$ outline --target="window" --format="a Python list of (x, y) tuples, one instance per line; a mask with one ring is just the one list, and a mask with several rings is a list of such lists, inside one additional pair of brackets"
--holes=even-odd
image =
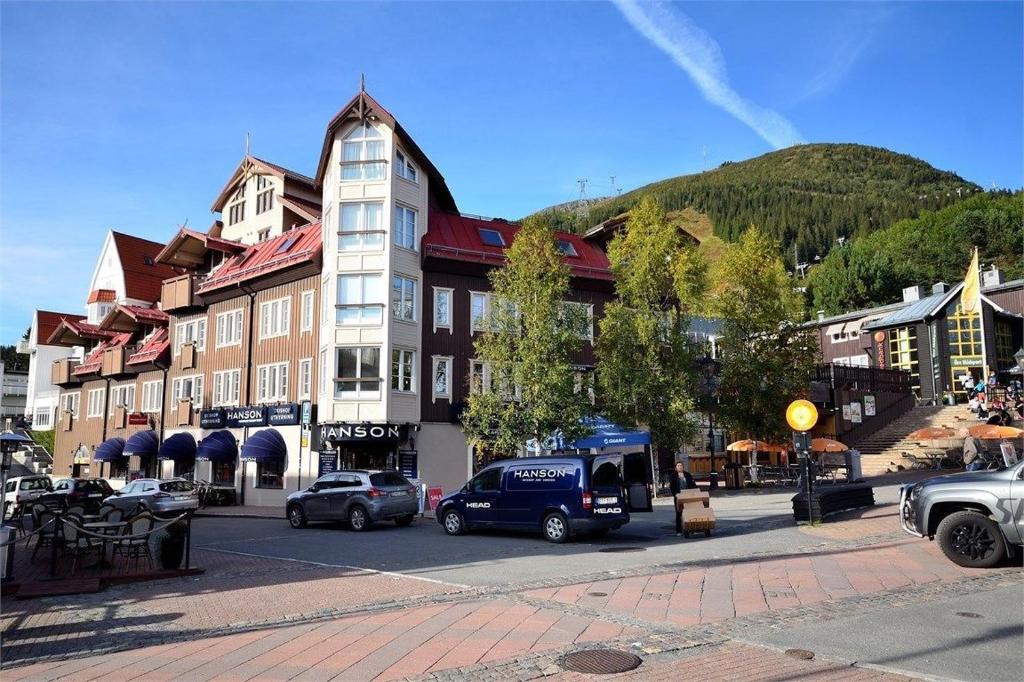
[(432, 375), (433, 379), (432, 398), (435, 403), (437, 399), (451, 399), (451, 380), (452, 358), (449, 356), (444, 357), (440, 356), (434, 356), (433, 359)]
[(32, 429), (50, 428), (51, 424), (51, 417), (50, 410), (45, 408), (40, 408), (35, 410), (32, 419)]
[(330, 302), (329, 279), (324, 278), (321, 283), (321, 325), (328, 321), (329, 310), (331, 309)]
[(399, 275), (393, 276), (392, 299), (392, 304), (393, 316), (395, 319), (413, 322), (416, 320), (416, 312), (415, 308), (416, 294), (416, 284), (415, 280)]
[(260, 339), (274, 338), (288, 335), (290, 331), (290, 305), (291, 297), (260, 303)]
[(396, 150), (396, 154), (395, 171), (398, 176), (415, 183), (418, 179), (417, 169), (407, 158), (403, 152)]
[(502, 234), (496, 230), (483, 228), (479, 228), (479, 234), (482, 242), (486, 245), (496, 247), (503, 247), (506, 245)]
[(128, 385), (119, 385), (111, 386), (110, 391), (110, 415), (113, 416), (114, 409), (118, 407), (123, 407), (128, 411), (134, 410), (135, 388), (134, 384)]
[(379, 130), (367, 122), (363, 122), (355, 127), (343, 140), (341, 171), (342, 180), (376, 180), (385, 178), (385, 145), (383, 137)]
[(212, 404), (214, 407), (225, 406), (235, 406), (239, 405), (240, 397), (240, 369), (233, 369), (214, 373), (213, 378), (213, 389)]
[(189, 343), (194, 343), (197, 351), (205, 351), (206, 329), (206, 319), (199, 319), (188, 322), (178, 323), (175, 328), (175, 347), (174, 352), (175, 356), (179, 355), (182, 346)]
[(93, 389), (88, 392), (87, 418), (103, 417), (103, 412), (105, 396), (105, 388)]
[(258, 230), (257, 235), (257, 242), (262, 242), (267, 241), (270, 237), (270, 232), (271, 232), (270, 228), (266, 228)]
[(905, 327), (890, 330), (889, 335), (890, 368), (908, 370), (911, 375), (911, 386), (914, 391), (920, 392), (920, 379), (916, 327)]
[(573, 257), (578, 257), (578, 253), (572, 243), (566, 240), (558, 239), (556, 242), (556, 247), (559, 252), (566, 256)]
[(339, 251), (380, 250), (383, 246), (383, 204), (379, 202), (349, 203), (341, 204), (341, 222), (339, 230)]
[(61, 396), (61, 407), (64, 412), (69, 412), (74, 417), (78, 417), (80, 406), (80, 392), (73, 393), (68, 393)]
[(274, 251), (274, 255), (278, 255), (286, 253), (298, 242), (300, 237), (297, 235), (293, 234), (280, 243)]
[(176, 378), (172, 384), (172, 403), (176, 406), (180, 400), (184, 400), (191, 399), (193, 408), (202, 408), (203, 386), (203, 375), (194, 375)]
[(435, 332), (439, 329), (446, 329), (452, 333), (452, 315), (451, 311), (453, 291), (452, 289), (434, 287), (434, 318), (433, 329)]
[(400, 205), (396, 205), (394, 215), (394, 243), (398, 246), (415, 250), (417, 246), (417, 211)]
[(163, 390), (163, 380), (145, 382), (143, 386), (142, 411), (148, 413), (156, 413), (160, 412), (162, 406)]
[(226, 461), (221, 460), (212, 462), (212, 482), (214, 485), (235, 486), (235, 460)]
[(300, 328), (301, 332), (311, 332), (313, 328), (314, 302), (314, 293), (311, 289), (301, 293), (300, 320)]
[(384, 302), (383, 279), (380, 274), (365, 274), (363, 275), (339, 275), (336, 320), (338, 324), (346, 325), (351, 324), (380, 324), (382, 320)]
[(409, 350), (393, 349), (392, 354), (391, 386), (392, 390), (403, 392), (415, 392), (415, 352)]
[(273, 206), (274, 189), (273, 184), (269, 178), (265, 176), (258, 176), (256, 180), (256, 188), (257, 192), (256, 201), (256, 213), (260, 214), (270, 210)]
[(491, 389), (491, 373), (489, 364), (482, 361), (474, 360), (470, 360), (470, 392), (475, 394), (480, 393), (489, 393)]
[(320, 351), (320, 360), (319, 367), (320, 371), (319, 376), (319, 382), (318, 389), (321, 394), (325, 393), (327, 389), (327, 378), (329, 373), (327, 365), (328, 357), (328, 351), (324, 349)]
[(311, 398), (312, 358), (300, 360), (298, 366), (298, 399), (302, 400)]
[(487, 331), (489, 327), (488, 319), (490, 314), (490, 294), (477, 292), (470, 292), (471, 311), (471, 332), (476, 332)]
[(241, 345), (243, 322), (243, 309), (237, 309), (216, 315), (216, 347), (218, 348), (237, 345)]
[(335, 390), (335, 398), (358, 398), (375, 399), (379, 397), (381, 377), (380, 370), (380, 348), (337, 348), (337, 356)]
[(589, 340), (593, 340), (593, 305), (575, 302), (567, 302), (563, 302), (562, 322), (568, 330), (572, 332), (581, 339)]
[(259, 402), (285, 402), (287, 398), (288, 378), (288, 362), (261, 366), (257, 368), (257, 379), (258, 389), (257, 394)]
[(245, 219), (245, 194), (246, 186), (244, 180), (232, 197), (231, 196), (228, 212), (228, 225), (233, 225)]
[(469, 488), (471, 492), (477, 492), (496, 491), (500, 490), (500, 483), (503, 469), (499, 468), (490, 469), (479, 474), (470, 481)]
[(257, 488), (266, 488), (279, 489), (283, 488), (284, 482), (284, 473), (285, 463), (284, 459), (278, 459), (274, 460), (264, 461), (257, 462), (256, 485)]

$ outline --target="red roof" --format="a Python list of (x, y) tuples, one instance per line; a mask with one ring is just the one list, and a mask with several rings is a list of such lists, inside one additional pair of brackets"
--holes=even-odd
[(125, 331), (122, 324), (116, 324), (121, 316), (126, 316), (131, 322), (127, 326), (134, 329), (134, 324), (150, 324), (160, 326), (166, 326), (169, 319), (168, 314), (159, 308), (124, 304), (117, 304), (101, 322), (99, 326), (102, 330)]
[(130, 332), (115, 334), (113, 337), (102, 342), (88, 355), (82, 363), (73, 370), (73, 375), (83, 375), (95, 373), (101, 369), (104, 351), (109, 348), (114, 348), (122, 346), (128, 343), (134, 335)]
[(36, 343), (45, 345), (47, 341), (61, 323), (61, 321), (66, 319), (75, 322), (80, 322), (86, 320), (85, 316), (68, 314), (49, 311), (36, 310)]
[[(104, 339), (112, 337), (115, 333), (101, 329), (97, 326), (84, 321), (85, 318), (72, 319), (70, 318), (62, 318), (60, 322), (47, 339), (47, 344), (52, 345), (80, 345), (77, 339)], [(63, 336), (65, 331), (70, 332), (73, 336), (78, 337), (74, 343), (62, 342), (59, 337)]]
[(320, 254), (322, 246), (321, 231), (321, 224), (317, 222), (284, 233), (270, 240), (253, 245), (243, 253), (233, 256), (198, 286), (197, 293), (205, 293), (225, 287), (234, 285), (312, 261)]
[[(520, 225), (497, 219), (492, 220), (431, 210), (428, 219), (428, 229), (422, 240), (423, 253), (425, 257), (433, 257), (501, 266), (506, 262), (505, 248), (511, 245)], [(564, 259), (571, 269), (573, 276), (592, 279), (613, 280), (607, 256), (603, 250), (578, 235), (565, 232), (555, 232), (556, 239), (567, 242), (573, 246), (576, 256), (567, 255)], [(505, 246), (494, 246), (484, 243), (481, 233), (482, 229), (500, 233)]]
[(162, 281), (180, 274), (176, 269), (157, 262), (156, 258), (165, 245), (160, 243), (121, 233), (112, 232), (124, 275), (126, 297), (146, 301), (155, 302), (160, 299)]
[(98, 302), (112, 302), (116, 300), (116, 292), (108, 289), (98, 289), (90, 292), (90, 293), (87, 299), (87, 304)]
[[(231, 254), (240, 252), (246, 248), (245, 244), (187, 228), (181, 227), (178, 232), (161, 250), (156, 257), (157, 262), (170, 265), (174, 265), (180, 250), (191, 241), (197, 242), (203, 249), (197, 254), (193, 252), (191, 259), (186, 257), (177, 265), (187, 267), (200, 263), (206, 251), (213, 250)], [(216, 230), (216, 223), (211, 229)], [(191, 262), (193, 258), (195, 262)]]
[(170, 344), (170, 337), (168, 329), (162, 328), (153, 334), (149, 339), (137, 352), (128, 357), (127, 364), (132, 365), (150, 363), (158, 359), (168, 351)]

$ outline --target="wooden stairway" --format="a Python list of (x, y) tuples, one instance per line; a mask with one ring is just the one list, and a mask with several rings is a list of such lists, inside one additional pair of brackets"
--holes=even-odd
[[(905, 457), (903, 453), (916, 451), (921, 449), (919, 442), (906, 440), (905, 436), (913, 431), (927, 427), (944, 427), (957, 431), (962, 427), (979, 423), (975, 415), (964, 405), (954, 406), (923, 406), (915, 407), (890, 424), (869, 436), (855, 446), (861, 453), (861, 463), (864, 476), (875, 476), (897, 471), (901, 468), (910, 469), (913, 462)], [(954, 438), (946, 444), (956, 446), (960, 445), (960, 440)]]

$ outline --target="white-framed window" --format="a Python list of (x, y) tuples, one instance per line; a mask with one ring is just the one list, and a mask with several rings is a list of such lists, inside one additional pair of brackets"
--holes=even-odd
[(580, 339), (593, 341), (593, 305), (577, 302), (563, 301), (563, 305), (569, 310), (573, 311), (572, 319), (572, 323), (583, 325), (580, 329), (576, 330)]
[(257, 242), (262, 242), (266, 241), (270, 238), (271, 228), (268, 227), (258, 230), (257, 235)]
[(300, 332), (311, 332), (314, 325), (314, 290), (308, 290), (301, 293), (300, 304)]
[(312, 358), (299, 360), (298, 367), (298, 394), (297, 398), (300, 400), (307, 400), (311, 398), (312, 380)]
[(327, 378), (329, 373), (327, 367), (328, 357), (328, 353), (327, 349), (322, 349), (320, 352), (319, 374), (318, 389), (321, 394), (326, 392), (327, 388)]
[(489, 363), (471, 358), (470, 363), (470, 393), (474, 394), (485, 393), (489, 393), (491, 389), (491, 368)]
[(218, 314), (215, 321), (216, 333), (216, 348), (238, 345), (242, 343), (243, 320), (243, 310), (240, 308), (234, 310)]
[(193, 409), (201, 408), (203, 403), (203, 375), (191, 375), (175, 378), (172, 383), (172, 403), (176, 406), (180, 400), (187, 399), (191, 399)]
[(416, 318), (416, 280), (400, 275), (395, 275), (393, 279), (392, 292), (392, 302), (393, 318), (400, 320), (414, 322)]
[(453, 358), (450, 356), (433, 356), (432, 361), (432, 399), (435, 403), (438, 399), (444, 399), (451, 400), (452, 366)]
[(470, 305), (471, 333), (487, 331), (490, 327), (489, 323), (491, 304), (491, 297), (489, 293), (470, 291)]
[(391, 376), (391, 387), (393, 391), (414, 393), (416, 388), (415, 375), (415, 351), (400, 349), (392, 349)]
[(239, 405), (240, 397), (240, 380), (241, 374), (240, 369), (233, 369), (213, 373), (213, 385), (212, 406), (216, 407), (225, 406), (235, 406)]
[(156, 413), (161, 412), (163, 395), (163, 381), (161, 380), (143, 382), (142, 411), (146, 413)]
[(382, 250), (385, 231), (383, 224), (383, 202), (351, 202), (340, 204), (340, 211), (341, 220), (338, 230), (338, 251), (346, 251)]
[(383, 311), (385, 300), (382, 274), (339, 275), (336, 314), (336, 323), (342, 325), (365, 324), (380, 324), (383, 320)]
[(342, 144), (341, 180), (376, 180), (384, 178), (386, 161), (385, 150), (385, 142), (380, 131), (367, 121), (359, 124), (350, 132), (345, 137)]
[(273, 206), (274, 188), (273, 183), (269, 177), (265, 176), (257, 176), (256, 183), (256, 214), (260, 214), (270, 210)]
[(228, 212), (228, 225), (233, 225), (245, 219), (245, 204), (246, 184), (244, 180), (229, 201)]
[(444, 288), (434, 287), (433, 291), (434, 301), (433, 331), (435, 332), (439, 329), (446, 329), (451, 333), (453, 329), (452, 320), (452, 312), (453, 290), (449, 288)]
[(134, 411), (135, 389), (135, 384), (125, 384), (121, 385), (114, 385), (110, 387), (110, 408), (109, 413), (112, 418), (115, 408), (119, 407), (123, 407), (128, 411)]
[(415, 183), (418, 182), (418, 172), (416, 167), (410, 162), (405, 154), (401, 151), (396, 149), (395, 172), (397, 176)]
[(265, 339), (286, 336), (290, 333), (290, 308), (291, 296), (260, 303), (260, 340)]
[(51, 411), (47, 408), (37, 408), (32, 416), (32, 428), (35, 429), (48, 428), (52, 426), (51, 419)]
[(259, 402), (283, 402), (287, 401), (288, 379), (288, 362), (258, 366), (257, 371), (257, 394)]
[(380, 349), (373, 347), (338, 347), (337, 352), (337, 360), (335, 374), (335, 398), (344, 399), (377, 399), (380, 395), (381, 374), (380, 361)]
[(521, 398), (521, 386), (512, 384), (511, 372), (508, 367), (503, 368), (495, 368), (489, 363), (475, 359), (470, 359), (470, 393), (486, 393), (497, 392), (506, 399), (517, 400)]
[(331, 312), (330, 300), (329, 279), (326, 278), (321, 281), (321, 324), (325, 324), (329, 321)]
[(394, 208), (393, 231), (393, 240), (396, 245), (401, 247), (415, 250), (417, 246), (417, 211), (411, 208), (396, 203)]
[(203, 318), (176, 324), (175, 331), (174, 356), (179, 355), (182, 346), (187, 343), (194, 343), (197, 351), (205, 351), (206, 331), (206, 319)]
[(105, 399), (105, 388), (93, 389), (88, 391), (87, 414), (87, 418), (99, 418), (103, 416), (103, 411)]
[(61, 407), (63, 412), (70, 412), (72, 416), (77, 418), (79, 414), (80, 406), (81, 392), (75, 392), (73, 393), (66, 393), (61, 396)]

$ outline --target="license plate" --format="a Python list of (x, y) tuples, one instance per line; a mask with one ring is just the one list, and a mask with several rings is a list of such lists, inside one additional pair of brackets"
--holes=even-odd
[(598, 497), (596, 501), (599, 504), (615, 504), (619, 501), (617, 497)]
[(408, 494), (404, 491), (396, 491), (390, 493), (391, 498), (392, 497), (402, 497), (407, 495)]

